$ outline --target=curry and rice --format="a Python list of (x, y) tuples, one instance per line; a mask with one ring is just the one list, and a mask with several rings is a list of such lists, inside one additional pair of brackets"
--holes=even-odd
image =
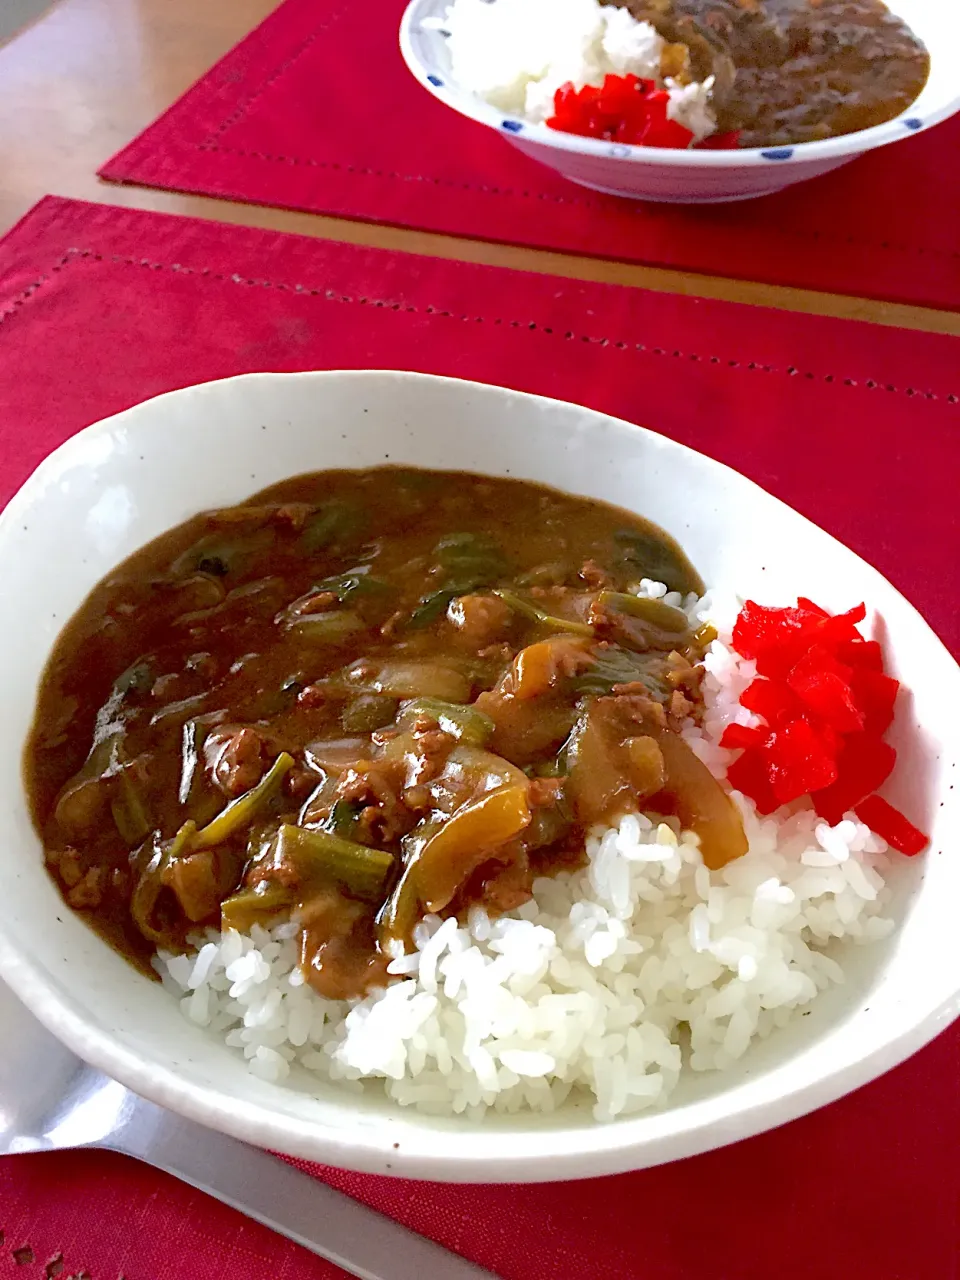
[(834, 943), (883, 937), (887, 845), (918, 853), (924, 837), (876, 795), (895, 758), (884, 740), (898, 686), (883, 671), (880, 649), (858, 633), (863, 611), (832, 617), (808, 600), (783, 610), (713, 600), (677, 543), (638, 516), (530, 483), (453, 473), (383, 468), (298, 476), (233, 507), (196, 517), (149, 544), (99, 584), (61, 635), (44, 675), (26, 761), (27, 783), (49, 866), (67, 901), (115, 947), (177, 994), (185, 1015), (243, 1053), (259, 1076), (283, 1081), (294, 1068), (341, 1082), (378, 1081), (396, 1101), (440, 1112), (556, 1107), (573, 1091), (591, 1091), (600, 1119), (664, 1102), (684, 1068), (724, 1068), (843, 976)]
[(880, 0), (454, 0), (439, 25), (447, 38), (453, 80), (507, 114), (564, 132), (635, 145), (675, 148), (785, 147), (853, 133), (895, 119), (919, 97), (930, 75), (930, 53), (909, 26)]

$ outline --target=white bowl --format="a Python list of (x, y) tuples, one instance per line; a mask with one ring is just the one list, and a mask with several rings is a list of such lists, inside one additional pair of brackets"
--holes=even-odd
[[(931, 76), (921, 95), (904, 113), (887, 123), (843, 137), (785, 147), (744, 149), (735, 151), (685, 151), (621, 145), (559, 132), (505, 115), (476, 95), (457, 86), (452, 80), (446, 37), (424, 20), (443, 18), (452, 0), (410, 0), (400, 24), (400, 52), (414, 76), (434, 97), (461, 114), (495, 130), (523, 152), (581, 186), (630, 199), (674, 203), (715, 203), (741, 200), (769, 194), (838, 167), (871, 150), (908, 137), (941, 122), (960, 110), (960, 78), (956, 72), (960, 49), (960, 8), (950, 0), (888, 0), (888, 8), (907, 21), (931, 53)], [(923, 193), (911, 193), (911, 199), (924, 199)], [(931, 190), (926, 198), (937, 198)]]
[[(960, 696), (959, 669), (920, 616), (880, 575), (818, 528), (730, 469), (648, 431), (579, 407), (483, 385), (401, 372), (254, 374), (163, 395), (81, 432), (45, 461), (0, 517), (0, 631), (5, 639), (0, 685), (5, 727), (0, 743), (0, 798), (7, 833), (0, 849), (0, 975), (45, 1025), (83, 1058), (159, 1104), (235, 1136), (294, 1155), (350, 1168), (443, 1180), (479, 1182), (577, 1178), (642, 1167), (700, 1152), (794, 1118), (872, 1079), (930, 1040), (960, 1012), (960, 937), (954, 923), (960, 891), (960, 789), (947, 789), (957, 759), (956, 710)], [(183, 1019), (174, 1000), (109, 949), (63, 903), (46, 870), (23, 795), (21, 753), (43, 664), (59, 630), (95, 582), (135, 548), (202, 508), (236, 501), (284, 477), (313, 469), (375, 465), (386, 461), (526, 477), (628, 507), (657, 521), (682, 542), (707, 582), (778, 603), (808, 592), (832, 610), (864, 599), (878, 611), (893, 670), (913, 692), (898, 716), (895, 740), (902, 752), (892, 796), (933, 834), (932, 852), (896, 867), (898, 931), (887, 943), (850, 952), (848, 985), (816, 1002), (812, 1014), (754, 1048), (734, 1071), (691, 1076), (666, 1110), (608, 1124), (594, 1123), (588, 1104), (537, 1117), (439, 1120), (315, 1083), (318, 1096), (255, 1079), (232, 1052)]]

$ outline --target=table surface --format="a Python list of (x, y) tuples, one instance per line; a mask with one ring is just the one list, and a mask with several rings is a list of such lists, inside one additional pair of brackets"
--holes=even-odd
[(393, 227), (104, 183), (95, 176), (98, 166), (151, 122), (274, 8), (280, 0), (61, 0), (0, 48), (0, 235), (47, 193), (299, 233), (331, 240), (676, 293), (729, 300), (955, 335), (960, 334), (960, 315), (901, 305), (467, 240)]

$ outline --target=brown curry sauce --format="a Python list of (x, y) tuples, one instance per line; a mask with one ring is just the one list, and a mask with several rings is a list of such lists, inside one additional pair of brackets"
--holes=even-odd
[(930, 53), (903, 20), (894, 15), (881, 0), (603, 0), (627, 8), (636, 19), (650, 22), (670, 44), (665, 72), (679, 78), (702, 82), (712, 74), (716, 79), (713, 97), (720, 133), (739, 131), (741, 147), (775, 147), (821, 140), (873, 127), (895, 118), (918, 98), (930, 74)]
[(382, 468), (301, 476), (258, 494), (241, 506), (198, 516), (145, 546), (96, 586), (59, 638), (44, 674), (24, 763), (27, 786), (48, 864), (67, 901), (124, 954), (145, 966), (156, 947), (183, 949), (190, 933), (205, 925), (242, 928), (292, 918), (299, 926), (304, 974), (326, 996), (349, 997), (384, 979), (386, 963), (425, 911), (460, 914), (476, 903), (498, 913), (527, 899), (535, 876), (573, 865), (583, 856), (584, 828), (642, 806), (676, 816), (701, 835), (705, 859), (716, 867), (745, 851), (742, 827), (729, 798), (679, 738), (678, 727), (699, 709), (699, 659), (707, 636), (692, 631), (682, 611), (628, 594), (642, 577), (660, 580), (683, 594), (703, 587), (677, 543), (647, 521), (609, 506), (519, 481), (449, 473)]

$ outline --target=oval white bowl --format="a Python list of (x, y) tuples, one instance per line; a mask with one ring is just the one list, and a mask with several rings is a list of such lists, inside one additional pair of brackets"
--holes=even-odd
[[(785, 147), (744, 149), (735, 151), (688, 151), (626, 146), (562, 133), (509, 116), (453, 82), (446, 38), (424, 22), (443, 18), (451, 0), (410, 0), (400, 23), (400, 49), (408, 68), (428, 92), (453, 110), (496, 131), (523, 152), (581, 186), (630, 199), (672, 203), (720, 203), (759, 197), (830, 171), (867, 152), (907, 138), (933, 126), (960, 111), (960, 80), (956, 71), (960, 50), (960, 8), (946, 0), (888, 0), (888, 8), (909, 23), (931, 52), (931, 75), (921, 95), (907, 110), (890, 122), (843, 137)], [(923, 199), (923, 193), (911, 193), (911, 199)]]
[[(955, 905), (960, 897), (960, 858), (953, 847), (960, 824), (960, 789), (949, 790), (958, 757), (955, 710), (960, 692), (959, 668), (920, 616), (879, 574), (821, 530), (735, 472), (656, 434), (574, 405), (472, 383), (392, 371), (246, 376), (166, 394), (80, 432), (44, 462), (0, 517), (0, 624), (6, 641), (0, 688), (6, 728), (0, 744), (0, 793), (6, 832), (0, 851), (4, 904), (0, 919), (0, 974), (48, 1028), (80, 1055), (138, 1092), (190, 1118), (266, 1147), (342, 1167), (442, 1180), (480, 1182), (578, 1178), (648, 1166), (709, 1149), (796, 1117), (876, 1077), (928, 1041), (960, 1012), (960, 937), (955, 928)], [(899, 862), (894, 879), (900, 928), (890, 941), (848, 954), (849, 984), (817, 1001), (812, 1015), (755, 1047), (731, 1073), (688, 1078), (668, 1109), (605, 1125), (593, 1122), (588, 1104), (547, 1116), (439, 1120), (322, 1084), (311, 1094), (255, 1079), (232, 1052), (183, 1019), (174, 1000), (112, 952), (64, 904), (47, 873), (23, 795), (21, 756), (43, 663), (61, 627), (97, 580), (134, 549), (200, 509), (237, 501), (282, 477), (320, 468), (372, 466), (386, 461), (530, 478), (630, 508), (657, 521), (682, 542), (708, 583), (777, 603), (809, 592), (831, 610), (865, 599), (877, 612), (872, 627), (888, 648), (891, 668), (912, 691), (901, 705), (894, 739), (902, 754), (891, 794), (933, 833), (932, 850), (923, 859)]]

